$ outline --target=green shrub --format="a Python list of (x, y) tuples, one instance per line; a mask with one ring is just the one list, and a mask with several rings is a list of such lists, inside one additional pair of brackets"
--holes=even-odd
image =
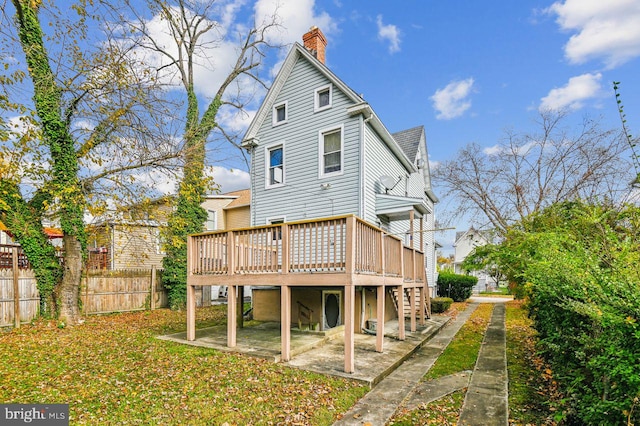
[(441, 272), (438, 277), (437, 282), (437, 292), (438, 296), (451, 298), (456, 302), (462, 302), (468, 299), (471, 295), (473, 286), (477, 284), (478, 278), (468, 275), (461, 275), (448, 272)]
[(627, 424), (640, 424), (640, 412), (638, 405), (640, 394), (640, 266), (640, 209), (636, 207), (611, 207), (578, 203), (565, 203), (553, 206), (523, 224), (522, 231), (509, 235), (507, 251), (515, 260), (520, 289), (527, 293), (529, 312), (539, 336), (539, 349), (551, 366), (552, 373), (564, 397), (560, 406), (556, 407), (559, 419), (566, 424), (612, 425)]
[(431, 313), (442, 313), (448, 310), (452, 303), (453, 303), (453, 299), (446, 297), (437, 297), (431, 299)]

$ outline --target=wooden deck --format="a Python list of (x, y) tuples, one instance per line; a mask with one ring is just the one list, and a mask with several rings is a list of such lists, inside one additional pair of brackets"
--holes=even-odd
[[(228, 346), (235, 347), (237, 286), (277, 286), (281, 288), (282, 350), (281, 359), (289, 360), (289, 344), (291, 317), (291, 287), (315, 286), (344, 288), (345, 371), (353, 372), (354, 299), (356, 286), (377, 287), (378, 336), (375, 350), (381, 352), (384, 326), (384, 297), (387, 286), (397, 288), (399, 294), (404, 294), (406, 289), (417, 289), (410, 292), (411, 330), (415, 331), (416, 305), (428, 308), (429, 304), (423, 251), (404, 246), (401, 239), (352, 215), (327, 218), (192, 235), (188, 238), (187, 279), (187, 340), (195, 340), (195, 286), (220, 285), (228, 286)], [(404, 338), (404, 313), (398, 314), (400, 339)], [(424, 323), (426, 309), (420, 309), (420, 321)], [(420, 301), (415, 300), (417, 290)]]

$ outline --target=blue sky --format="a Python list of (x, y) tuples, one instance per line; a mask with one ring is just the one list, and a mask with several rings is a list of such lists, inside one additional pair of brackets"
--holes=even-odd
[[(216, 0), (219, 30), (216, 49), (207, 53), (206, 65), (196, 70), (196, 89), (203, 103), (214, 94), (236, 58), (234, 34), (242, 33), (254, 20), (273, 13), (276, 6), (281, 28), (269, 36), (269, 41), (289, 46), (300, 39), (311, 26), (318, 26), (328, 38), (327, 65), (346, 83), (368, 101), (391, 133), (424, 124), (431, 164), (454, 158), (459, 149), (473, 142), (490, 149), (498, 143), (508, 128), (522, 133), (535, 130), (534, 121), (540, 108), (569, 108), (576, 123), (586, 114), (601, 118), (604, 127), (619, 127), (620, 123), (611, 82), (620, 80), (622, 96), (632, 133), (640, 133), (640, 0), (537, 0), (533, 1), (421, 0), (255, 0)], [(240, 155), (226, 145), (213, 141), (208, 149), (214, 177), (223, 192), (249, 187), (249, 175)], [(225, 129), (242, 135), (259, 106), (265, 91), (258, 89), (243, 115), (224, 109), (217, 118)], [(268, 51), (261, 72), (268, 80), (273, 79), (289, 48)], [(146, 16), (156, 29), (161, 42), (163, 29), (157, 17)], [(158, 190), (171, 191), (176, 185), (169, 180)]]
[[(459, 149), (472, 142), (490, 148), (499, 142), (507, 129), (523, 132), (536, 130), (534, 122), (540, 109), (570, 109), (574, 121), (581, 121), (584, 115), (601, 118), (604, 127), (619, 127), (620, 123), (611, 82), (620, 80), (623, 100), (632, 131), (640, 128), (640, 0), (487, 1), (455, 0), (448, 1), (414, 0), (389, 1), (309, 0), (279, 1), (283, 29), (278, 40), (285, 43), (300, 42), (302, 34), (313, 25), (319, 26), (328, 39), (327, 64), (339, 77), (368, 101), (391, 133), (424, 124), (431, 164), (455, 157)], [(241, 174), (222, 176), (223, 169), (218, 169), (217, 175), (223, 191), (241, 186), (248, 177)], [(267, 58), (264, 65), (272, 67), (272, 75), (288, 48)], [(252, 4), (258, 14), (273, 8), (274, 0), (260, 0)]]
[[(509, 128), (518, 131), (534, 130), (533, 122), (540, 108), (569, 108), (577, 121), (584, 116), (601, 117), (605, 126), (620, 126), (611, 81), (620, 81), (625, 108), (632, 128), (640, 128), (640, 0), (495, 1), (487, 2), (451, 0), (446, 2), (421, 0), (383, 1), (281, 0), (279, 10), (284, 30), (279, 36), (283, 43), (298, 42), (312, 24), (320, 27), (328, 39), (327, 64), (342, 80), (366, 98), (391, 132), (395, 132), (418, 125), (425, 125), (431, 162), (437, 162), (454, 157), (458, 149), (472, 142), (488, 147), (495, 145)], [(288, 48), (267, 58), (264, 65), (276, 68)], [(274, 0), (261, 0), (252, 4), (255, 11), (271, 10)], [(235, 186), (222, 181), (224, 190)]]

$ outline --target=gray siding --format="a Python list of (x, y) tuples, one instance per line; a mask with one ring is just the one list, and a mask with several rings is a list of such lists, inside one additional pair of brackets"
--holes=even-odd
[(405, 196), (407, 170), (405, 168), (387, 146), (368, 125), (365, 132), (365, 162), (366, 166), (365, 181), (365, 206), (364, 219), (374, 224), (378, 222), (375, 212), (376, 210), (376, 203), (375, 194), (380, 193), (384, 193), (385, 189), (379, 181), (380, 176), (387, 175), (392, 177), (396, 180), (401, 177), (400, 182), (388, 193), (391, 195)]
[[(359, 135), (359, 117), (348, 117), (346, 108), (353, 103), (333, 85), (332, 108), (314, 113), (315, 89), (330, 82), (305, 59), (300, 57), (274, 104), (287, 102), (288, 119), (286, 124), (273, 126), (270, 112), (259, 130), (259, 144), (254, 150), (252, 158), (253, 190), (252, 225), (264, 225), (268, 218), (283, 217), (290, 221), (358, 212), (358, 186), (360, 170)], [(343, 173), (338, 176), (319, 178), (319, 131), (343, 125)], [(284, 143), (284, 186), (265, 189), (265, 146)], [(329, 189), (321, 189), (324, 183), (330, 184)]]

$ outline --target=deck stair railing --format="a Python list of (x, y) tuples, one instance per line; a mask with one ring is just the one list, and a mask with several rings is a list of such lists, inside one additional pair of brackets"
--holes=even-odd
[(430, 302), (428, 299), (421, 306), (419, 295), (417, 294), (418, 288), (405, 288), (403, 297), (401, 298), (397, 288), (392, 288), (394, 289), (390, 289), (391, 298), (397, 313), (401, 314), (400, 307), (401, 305), (406, 319), (410, 317), (411, 313), (410, 295), (412, 291), (416, 292), (415, 297), (415, 308), (416, 314), (420, 314), (422, 308), (429, 319), (431, 317)]
[[(311, 328), (313, 323), (313, 313), (314, 311), (299, 301), (297, 302), (298, 308), (298, 326), (299, 330), (303, 330), (303, 324), (306, 323), (310, 326), (308, 327)], [(303, 319), (307, 321), (303, 322)]]

